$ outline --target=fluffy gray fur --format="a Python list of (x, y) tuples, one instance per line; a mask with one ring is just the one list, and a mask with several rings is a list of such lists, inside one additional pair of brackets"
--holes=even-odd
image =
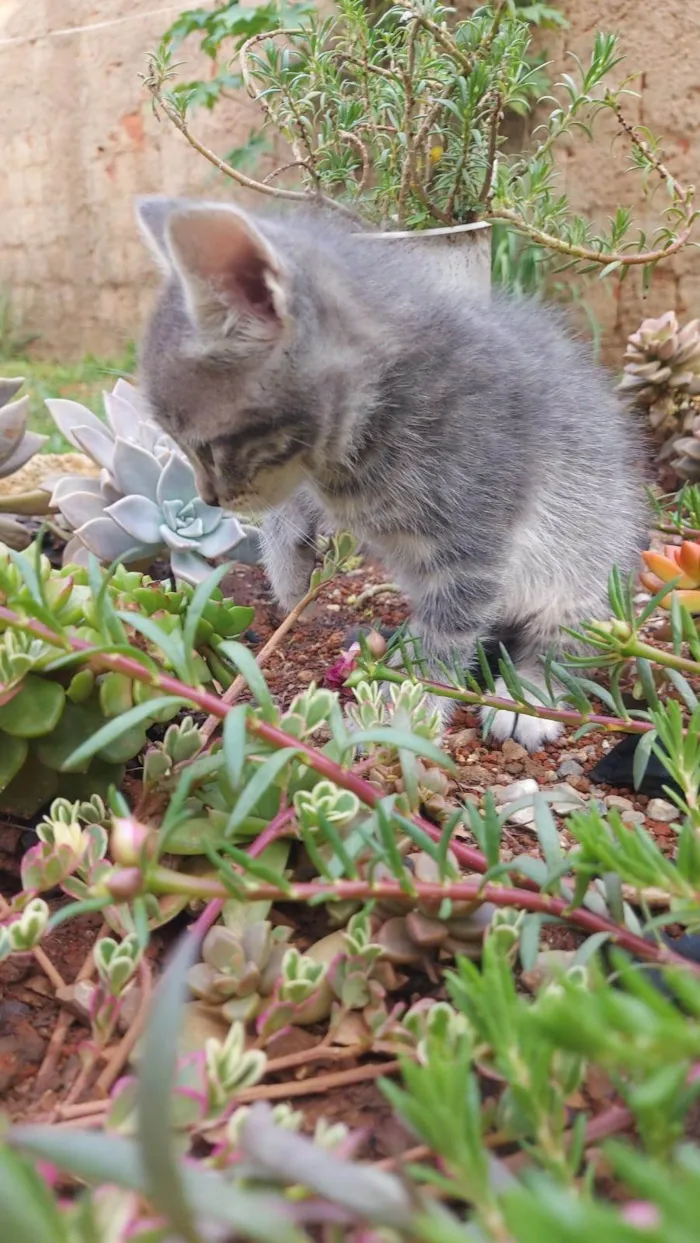
[[(636, 568), (645, 521), (635, 436), (604, 375), (567, 334), (558, 315), (534, 302), (496, 297), (478, 302), (447, 293), (431, 275), (430, 262), (420, 265), (393, 246), (369, 245), (352, 230), (302, 212), (281, 218), (258, 217), (221, 205), (151, 198), (139, 205), (140, 222), (167, 276), (141, 351), (141, 383), (155, 417), (193, 460), (204, 499), (232, 508), (272, 507), (264, 523), (265, 561), (274, 592), (287, 610), (304, 594), (314, 561), (314, 534), (321, 520), (350, 531), (374, 551), (412, 602), (414, 626), (432, 657), (471, 663), (476, 637), (516, 636), (511, 652), (524, 679), (542, 685), (541, 654), (559, 642), (560, 628), (607, 613), (606, 586), (611, 567)], [(532, 750), (558, 735), (558, 725), (500, 710), (490, 724), (496, 738), (513, 736)]]

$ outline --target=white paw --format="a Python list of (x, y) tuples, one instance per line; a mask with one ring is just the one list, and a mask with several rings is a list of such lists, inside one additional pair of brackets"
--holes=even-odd
[[(515, 713), (500, 709), (491, 715), (492, 710), (484, 706), (480, 712), (482, 723), (490, 717), (489, 734), (500, 743), (510, 737), (531, 752), (541, 749), (545, 743), (557, 741), (564, 727), (559, 722)], [(495, 698), (513, 700), (503, 681), (500, 677), (495, 684)]]

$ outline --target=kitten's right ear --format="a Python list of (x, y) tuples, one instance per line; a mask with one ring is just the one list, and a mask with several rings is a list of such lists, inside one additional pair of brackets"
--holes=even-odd
[(144, 240), (160, 268), (169, 274), (172, 270), (172, 261), (169, 251), (167, 239), (167, 230), (170, 217), (179, 204), (179, 199), (166, 196), (146, 196), (136, 199), (136, 215)]

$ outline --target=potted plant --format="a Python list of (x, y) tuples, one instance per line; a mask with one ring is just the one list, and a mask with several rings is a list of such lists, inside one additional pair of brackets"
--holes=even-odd
[[(447, 23), (451, 11), (433, 0), (404, 0), (374, 19), (361, 0), (340, 0), (332, 17), (305, 8), (293, 22), (275, 4), (240, 13), (234, 3), (182, 15), (152, 57), (146, 83), (157, 106), (204, 157), (241, 186), (278, 199), (315, 202), (369, 227), (368, 245), (378, 238), (422, 249), (428, 240), (435, 260), (449, 279), (484, 285), (489, 275), (489, 224), (499, 222), (572, 267), (622, 273), (634, 265), (649, 270), (687, 243), (695, 219), (691, 188), (681, 185), (664, 166), (656, 141), (626, 122), (620, 103), (630, 92), (625, 81), (614, 89), (606, 84), (621, 60), (615, 36), (597, 34), (588, 65), (576, 60), (577, 75), (565, 75), (559, 84), (564, 102), (556, 101), (530, 152), (508, 153), (503, 119), (511, 112), (527, 112), (541, 89), (542, 78), (530, 52), (531, 28), (507, 2), (481, 7), (465, 19)], [(631, 231), (631, 212), (621, 208), (605, 230), (574, 214), (557, 184), (554, 150), (562, 136), (585, 130), (601, 110), (613, 114), (642, 176), (658, 176), (669, 194), (653, 241)], [(202, 83), (175, 83), (172, 54), (178, 40), (195, 29), (206, 30), (202, 46), (219, 47), (224, 33), (235, 41), (238, 74), (225, 70), (227, 87), (242, 83), (263, 112), (263, 131), (283, 136), (292, 157), (260, 181), (243, 172), (244, 158), (260, 148), (261, 134), (253, 134), (251, 147), (225, 161), (195, 138), (188, 121), (191, 108), (202, 99)], [(221, 75), (210, 84), (209, 106), (216, 98)], [(230, 20), (215, 35), (225, 10)]]

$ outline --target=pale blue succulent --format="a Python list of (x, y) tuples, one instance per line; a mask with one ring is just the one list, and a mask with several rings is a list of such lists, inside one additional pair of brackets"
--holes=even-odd
[(211, 572), (210, 560), (224, 555), (252, 565), (261, 559), (258, 529), (242, 524), (235, 516), (207, 504), (198, 496), (193, 468), (170, 437), (150, 419), (136, 389), (120, 379), (111, 394), (104, 394), (106, 424), (81, 404), (59, 398), (45, 402), (60, 431), (70, 443), (90, 457), (101, 468), (99, 477), (69, 476), (52, 481), (52, 503), (75, 533), (65, 548), (64, 563), (85, 564), (90, 552), (107, 564), (119, 559), (125, 564), (151, 561), (165, 552), (169, 556), (174, 577), (189, 583), (199, 582)]
[(48, 437), (27, 431), (27, 420), (29, 409), (29, 398), (25, 396), (14, 402), (10, 400), (19, 390), (24, 382), (23, 378), (0, 378), (0, 478), (8, 477), (25, 465), (34, 454), (45, 444)]

